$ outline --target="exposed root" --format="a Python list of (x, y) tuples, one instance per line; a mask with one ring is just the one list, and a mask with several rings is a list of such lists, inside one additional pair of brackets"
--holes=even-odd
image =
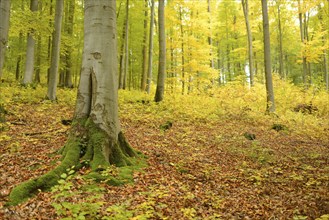
[(112, 139), (102, 130), (89, 120), (80, 120), (73, 123), (71, 134), (66, 144), (62, 149), (61, 152), (63, 156), (61, 164), (59, 166), (45, 174), (35, 179), (24, 182), (15, 187), (10, 193), (8, 205), (16, 205), (26, 200), (40, 191), (48, 190), (53, 186), (57, 184), (61, 174), (65, 173), (70, 169), (78, 169), (84, 166), (89, 165), (94, 172), (104, 170), (112, 164), (118, 166), (123, 166), (132, 165), (132, 161), (128, 158), (137, 156), (137, 153), (134, 151), (126, 140), (122, 132), (118, 134), (117, 140)]

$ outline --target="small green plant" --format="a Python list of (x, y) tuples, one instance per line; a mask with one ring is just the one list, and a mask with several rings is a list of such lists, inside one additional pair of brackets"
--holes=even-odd
[[(59, 185), (54, 186), (51, 191), (55, 194), (51, 197), (55, 200), (52, 204), (56, 211), (57, 215), (63, 219), (100, 219), (100, 210), (104, 203), (104, 202), (98, 200), (103, 196), (104, 189), (97, 185), (90, 182), (84, 180), (80, 177), (74, 177), (74, 167), (71, 168), (67, 170), (67, 173), (63, 173), (60, 180), (58, 181)], [(74, 180), (85, 181), (83, 187), (79, 188), (73, 188), (75, 187), (73, 183)], [(84, 197), (80, 200), (73, 199), (79, 197)], [(83, 201), (81, 202), (73, 202), (75, 201)]]

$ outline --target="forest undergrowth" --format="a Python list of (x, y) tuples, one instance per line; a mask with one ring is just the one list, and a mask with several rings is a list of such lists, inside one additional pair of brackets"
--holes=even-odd
[[(114, 186), (83, 177), (90, 171), (87, 167), (76, 172), (69, 170), (50, 192), (41, 192), (22, 204), (10, 207), (6, 206), (10, 191), (16, 184), (40, 175), (50, 170), (59, 164), (60, 157), (57, 153), (66, 141), (70, 128), (66, 122), (73, 117), (76, 91), (63, 89), (58, 90), (58, 101), (54, 103), (43, 99), (47, 89), (40, 86), (29, 88), (2, 84), (0, 100), (1, 107), (0, 136), (0, 219), (329, 219), (329, 94), (312, 87), (306, 91), (281, 81), (275, 81), (276, 114), (265, 115), (265, 88), (260, 84), (250, 89), (237, 82), (198, 94), (182, 95), (166, 93), (165, 100), (160, 103), (154, 103), (152, 97), (144, 93), (135, 91), (119, 91), (120, 119), (124, 133), (132, 146), (147, 156), (147, 166), (133, 172), (132, 176), (126, 175), (126, 185)], [(101, 173), (105, 177), (111, 175), (125, 177), (125, 170), (113, 166)]]

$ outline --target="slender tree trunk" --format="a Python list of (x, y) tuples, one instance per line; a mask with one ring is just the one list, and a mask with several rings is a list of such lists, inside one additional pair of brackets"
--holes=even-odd
[(147, 35), (148, 11), (148, 0), (145, 0), (145, 4), (144, 21), (144, 29), (143, 46), (142, 52), (143, 60), (142, 69), (141, 86), (141, 90), (144, 91), (145, 91), (146, 87), (147, 77)]
[[(47, 85), (49, 82), (49, 78), (51, 62), (51, 55), (52, 41), (52, 37), (51, 34), (48, 38), (48, 39), (47, 58), (49, 66), (47, 70)], [(49, 15), (49, 17), (52, 17), (53, 15), (53, 0), (50, 0)], [(52, 20), (53, 19), (49, 19), (49, 26), (52, 26), (53, 25)]]
[(127, 81), (127, 77), (129, 73), (129, 0), (127, 0), (126, 5), (126, 16), (125, 35), (125, 63), (124, 68), (123, 85), (123, 89), (126, 89)]
[(41, 79), (40, 80), (41, 62), (41, 42), (42, 40), (41, 35), (38, 35), (37, 44), (37, 51), (36, 55), (37, 53), (36, 60), (36, 70), (35, 77), (34, 81), (37, 83), (40, 83)]
[[(23, 54), (19, 53), (17, 58), (16, 67), (15, 75), (16, 77), (16, 81), (19, 81), (21, 76), (21, 67), (20, 69), (21, 65), (22, 55)], [(19, 35), (19, 48), (22, 48), (23, 36), (22, 32), (20, 32)]]
[(277, 5), (278, 21), (278, 30), (279, 34), (278, 38), (279, 44), (279, 74), (281, 79), (285, 79), (286, 77), (285, 70), (284, 72), (283, 55), (283, 44), (282, 35), (281, 18), (281, 12), (280, 5), (280, 1), (281, 0), (277, 1)]
[[(33, 29), (28, 33), (27, 44), (26, 60), (25, 67), (25, 72), (23, 80), (23, 83), (24, 85), (31, 84), (33, 80), (34, 66), (34, 62), (35, 40), (33, 34), (34, 30)], [(30, 7), (30, 9), (33, 13), (34, 12), (38, 10), (38, 0), (31, 0)]]
[(210, 66), (213, 70), (214, 68), (214, 60), (212, 56), (212, 43), (211, 28), (211, 9), (210, 0), (208, 0), (208, 6), (207, 10), (209, 15), (209, 27), (210, 35), (208, 37), (208, 43), (210, 47), (210, 54), (209, 52), (210, 58)]
[(159, 26), (159, 61), (158, 76), (156, 92), (155, 97), (155, 102), (159, 102), (163, 100), (164, 93), (165, 87), (166, 67), (166, 44), (165, 23), (165, 11), (164, 0), (159, 0), (158, 14)]
[(53, 33), (52, 51), (51, 58), (51, 64), (49, 78), (47, 97), (50, 100), (56, 100), (56, 94), (58, 75), (59, 64), (60, 52), (61, 32), (62, 19), (63, 9), (64, 0), (58, 0), (56, 1), (55, 20), (55, 29)]
[(252, 39), (252, 34), (249, 22), (249, 13), (248, 0), (242, 0), (242, 4), (245, 20), (247, 32), (248, 44), (248, 49), (249, 67), (250, 81), (250, 85), (251, 87), (254, 86), (254, 76), (253, 59), (253, 52)]
[(181, 78), (182, 82), (182, 95), (186, 94), (185, 93), (185, 62), (184, 53), (185, 55), (184, 48), (184, 37), (183, 20), (182, 16), (183, 10), (181, 6), (180, 7), (180, 23), (181, 39), (181, 70), (182, 74)]
[[(305, 43), (303, 25), (303, 14), (301, 10), (301, 4), (300, 0), (298, 0), (298, 11), (299, 19), (300, 31), (300, 35), (302, 44), (304, 44)], [(306, 58), (303, 51), (302, 59), (303, 61), (303, 72), (302, 77), (304, 85), (306, 86), (307, 82), (307, 69)]]
[[(73, 87), (72, 78), (72, 46), (70, 45), (66, 47), (65, 52), (66, 50), (65, 57), (65, 73), (64, 86), (68, 88), (72, 88)], [(66, 33), (67, 33), (69, 37), (73, 38), (74, 17), (75, 11), (75, 0), (69, 0), (67, 4), (68, 10), (68, 14), (66, 15), (67, 17), (66, 29)]]
[(147, 81), (146, 90), (148, 94), (150, 94), (152, 78), (152, 70), (153, 48), (153, 39), (154, 21), (154, 11), (155, 5), (154, 0), (152, 0), (151, 3), (151, 14), (150, 25), (149, 42), (149, 46), (148, 63), (148, 68)]
[(10, 0), (1, 0), (0, 3), (0, 80), (2, 76), (3, 65), (4, 66), (5, 55), (5, 51), (7, 46), (8, 36), (9, 27), (10, 9)]
[(125, 89), (126, 85), (126, 78), (128, 62), (127, 56), (128, 58), (127, 50), (128, 52), (128, 33), (129, 25), (128, 21), (129, 17), (129, 0), (127, 0), (126, 3), (126, 13), (125, 20), (123, 28), (122, 37), (121, 51), (120, 56), (120, 67), (119, 80), (119, 84), (118, 88), (121, 89)]
[(271, 63), (270, 42), (270, 38), (268, 13), (267, 4), (267, 0), (261, 0), (262, 2), (262, 6), (263, 24), (264, 44), (264, 54), (265, 74), (266, 84), (267, 102), (266, 111), (269, 112), (275, 112), (275, 107), (274, 94), (272, 78), (271, 67)]

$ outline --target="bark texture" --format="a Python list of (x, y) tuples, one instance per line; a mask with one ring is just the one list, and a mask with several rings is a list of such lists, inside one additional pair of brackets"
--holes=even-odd
[(165, 11), (164, 0), (159, 0), (158, 16), (159, 24), (159, 61), (158, 76), (156, 92), (155, 97), (155, 101), (158, 102), (162, 101), (164, 96), (165, 85), (166, 69), (166, 44), (165, 23)]
[[(34, 67), (34, 58), (35, 44), (35, 40), (33, 34), (34, 30), (32, 29), (29, 34), (28, 32), (27, 45), (26, 59), (25, 68), (25, 72), (23, 80), (23, 84), (26, 85), (32, 83), (33, 79)], [(31, 0), (30, 9), (33, 12), (38, 10), (38, 0)]]
[(2, 71), (4, 63), (5, 55), (5, 51), (7, 46), (8, 36), (9, 27), (10, 9), (10, 0), (0, 0), (0, 80), (2, 76)]
[(148, 62), (148, 66), (147, 81), (146, 90), (149, 95), (151, 89), (152, 75), (152, 70), (153, 48), (153, 39), (154, 21), (154, 10), (155, 6), (154, 0), (152, 0), (151, 3), (151, 15), (150, 24), (149, 41), (149, 47)]
[(55, 29), (53, 33), (51, 59), (51, 65), (49, 75), (47, 98), (50, 100), (56, 100), (56, 94), (58, 75), (59, 64), (60, 54), (60, 47), (61, 31), (63, 10), (64, 0), (57, 0), (56, 2), (55, 17)]
[(266, 86), (267, 100), (267, 104), (266, 111), (269, 112), (275, 112), (275, 107), (274, 94), (272, 78), (271, 67), (271, 62), (270, 43), (269, 22), (268, 17), (267, 0), (262, 0), (262, 6), (263, 24), (264, 44), (264, 54), (265, 74)]

